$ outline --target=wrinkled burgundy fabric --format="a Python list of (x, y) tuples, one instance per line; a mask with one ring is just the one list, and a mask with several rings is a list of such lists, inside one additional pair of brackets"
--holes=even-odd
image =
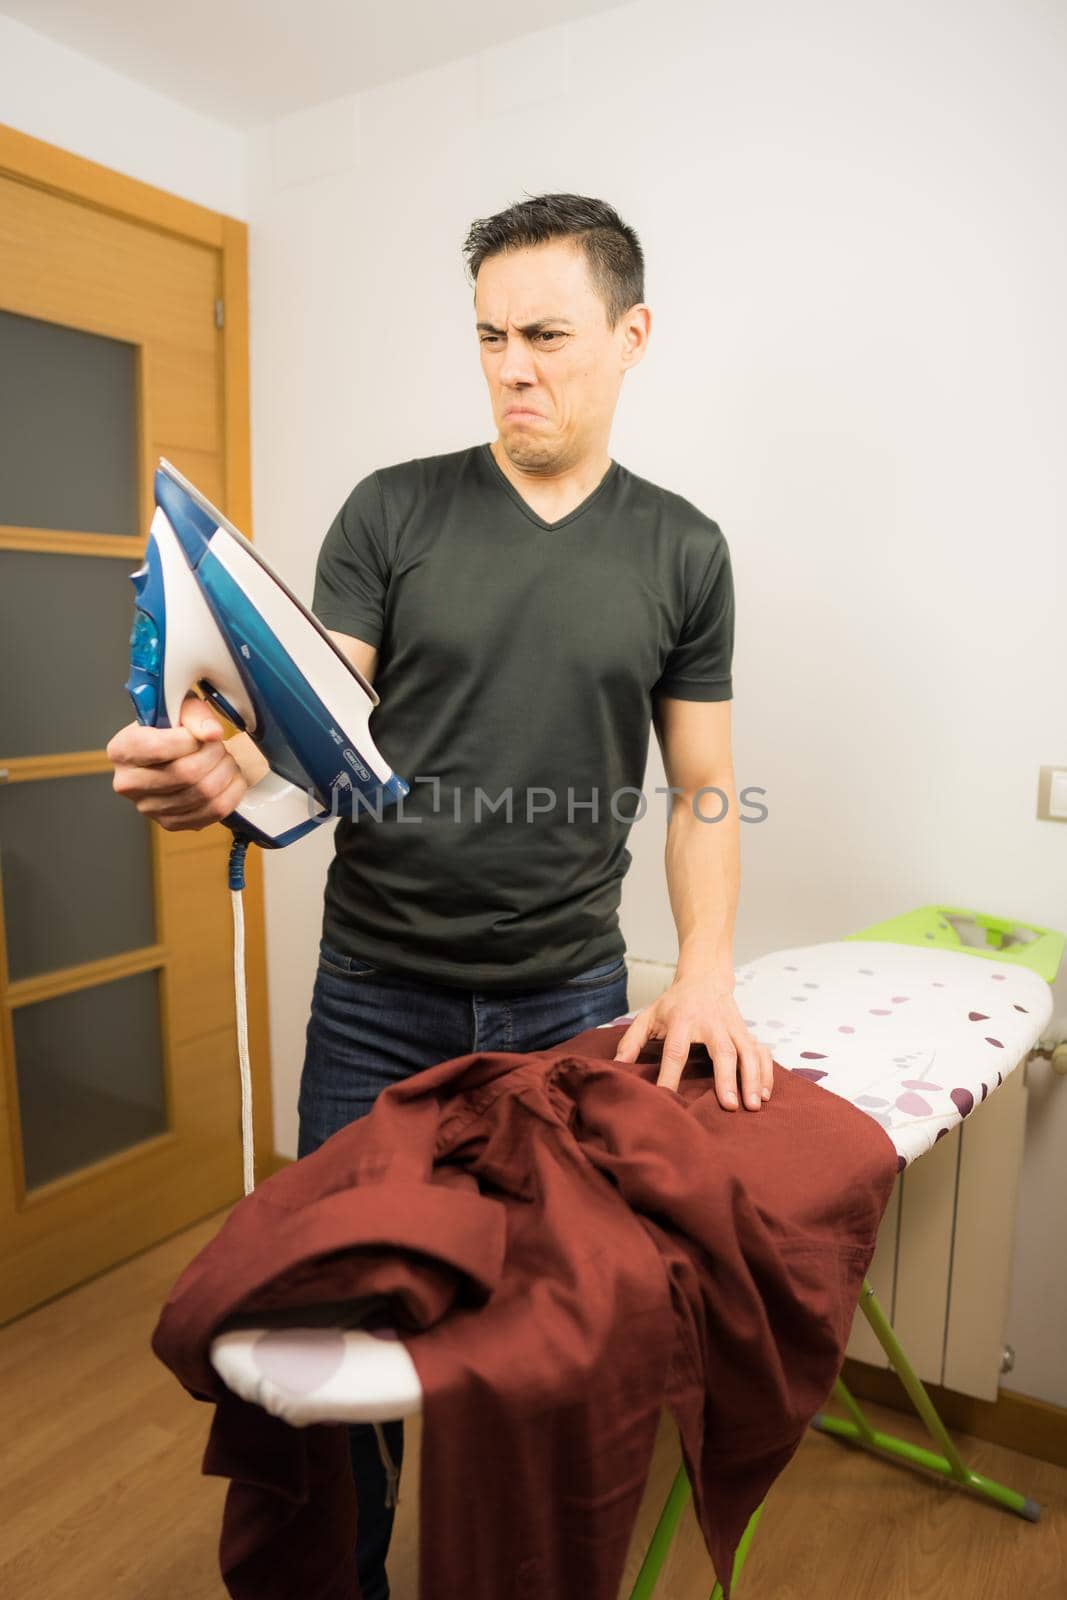
[(440, 1063), (384, 1090), (372, 1111), (241, 1199), (173, 1286), (152, 1336), (152, 1348), (192, 1395), (216, 1406), (201, 1470), (230, 1478), (219, 1545), (221, 1575), (234, 1600), (360, 1600), (354, 1558), (357, 1509), (344, 1423), (295, 1428), (229, 1392), (209, 1362), (211, 1340), (231, 1315), (380, 1296), (378, 1320), (400, 1331), (424, 1389), (419, 1518), (419, 1600), (616, 1600), (663, 1406), (677, 1421), (697, 1519), (726, 1596), (735, 1550), (749, 1517), (793, 1454), (835, 1382), (898, 1163), (886, 1131), (845, 1100), (775, 1064), (773, 1097), (756, 1113), (721, 1109), (704, 1046), (694, 1046), (678, 1092), (656, 1085), (661, 1043), (651, 1042), (633, 1066), (611, 1061), (626, 1024), (614, 1024), (537, 1053), (479, 1052)]

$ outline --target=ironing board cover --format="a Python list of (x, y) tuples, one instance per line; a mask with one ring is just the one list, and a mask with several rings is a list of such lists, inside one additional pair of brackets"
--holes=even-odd
[[(897, 1151), (899, 1170), (914, 1161), (987, 1097), (1033, 1048), (1052, 1014), (1051, 986), (1028, 967), (975, 958), (966, 953), (872, 941), (835, 941), (775, 951), (735, 968), (735, 998), (743, 1019), (758, 1042), (772, 1047), (774, 1061), (850, 1101), (884, 1127)], [(639, 1014), (631, 1012), (603, 1026), (614, 1026)]]

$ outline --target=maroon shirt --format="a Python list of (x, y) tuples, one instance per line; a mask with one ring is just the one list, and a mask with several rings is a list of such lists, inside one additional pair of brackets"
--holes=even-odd
[(845, 1100), (775, 1064), (773, 1096), (757, 1114), (720, 1108), (705, 1048), (695, 1045), (678, 1092), (656, 1085), (661, 1045), (652, 1041), (633, 1066), (611, 1060), (626, 1024), (587, 1031), (542, 1053), (479, 1052), (440, 1063), (386, 1089), (371, 1111), (243, 1198), (174, 1285), (152, 1337), (152, 1349), (195, 1397), (216, 1404), (202, 1471), (230, 1477), (220, 1543), (221, 1574), (235, 1600), (359, 1600), (354, 1558), (356, 1506), (344, 1423), (295, 1428), (229, 1392), (209, 1362), (210, 1341), (230, 1316), (379, 1295), (412, 1358), (424, 1391), (420, 1499), (420, 1600), (615, 1600), (664, 1404), (677, 1420), (697, 1518), (727, 1597), (734, 1551), (749, 1517), (792, 1455), (835, 1382), (898, 1163), (886, 1131)]

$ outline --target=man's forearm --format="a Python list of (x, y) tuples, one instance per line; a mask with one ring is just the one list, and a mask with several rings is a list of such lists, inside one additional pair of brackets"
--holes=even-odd
[[(723, 796), (714, 792), (698, 795), (695, 814), (692, 794), (674, 796), (665, 852), (668, 891), (678, 936), (677, 976), (711, 975), (732, 991), (734, 980), (732, 946), (740, 879), (740, 833), (737, 801), (732, 774), (715, 782)], [(727, 811), (718, 821), (709, 820), (718, 817), (725, 803)]]

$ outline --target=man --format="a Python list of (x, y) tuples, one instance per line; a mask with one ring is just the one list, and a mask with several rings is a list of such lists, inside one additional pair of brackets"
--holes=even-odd
[[(622, 377), (644, 357), (650, 330), (639, 238), (605, 202), (568, 194), (535, 196), (472, 226), (464, 249), (474, 286), (476, 328), (498, 436), (493, 442), (378, 469), (357, 483), (327, 531), (318, 560), (313, 607), (336, 643), (382, 695), (370, 729), (384, 756), (412, 785), (399, 809), (340, 811), (300, 1091), (299, 1157), (367, 1111), (387, 1084), (433, 1063), (476, 1050), (536, 1051), (626, 1012), (625, 949), (616, 916), (653, 725), (671, 790), (665, 867), (680, 949), (673, 983), (622, 1035), (616, 1060), (633, 1062), (648, 1039), (664, 1039), (659, 1084), (676, 1090), (692, 1042), (708, 1046), (721, 1105), (758, 1110), (773, 1085), (770, 1051), (753, 1040), (733, 1001), (732, 937), (739, 882), (739, 831), (729, 726), (734, 603), (729, 551), (719, 526), (684, 499), (629, 472), (607, 453)], [(165, 828), (201, 828), (229, 813), (258, 772), (255, 747), (241, 734), (222, 744), (220, 723), (193, 697), (175, 731), (127, 726), (109, 744), (115, 788)], [(384, 1560), (393, 1524), (371, 1426), (350, 1429), (361, 1526), (356, 1558), (364, 1600), (388, 1596)], [(399, 1465), (403, 1437), (399, 1421), (384, 1430)]]

